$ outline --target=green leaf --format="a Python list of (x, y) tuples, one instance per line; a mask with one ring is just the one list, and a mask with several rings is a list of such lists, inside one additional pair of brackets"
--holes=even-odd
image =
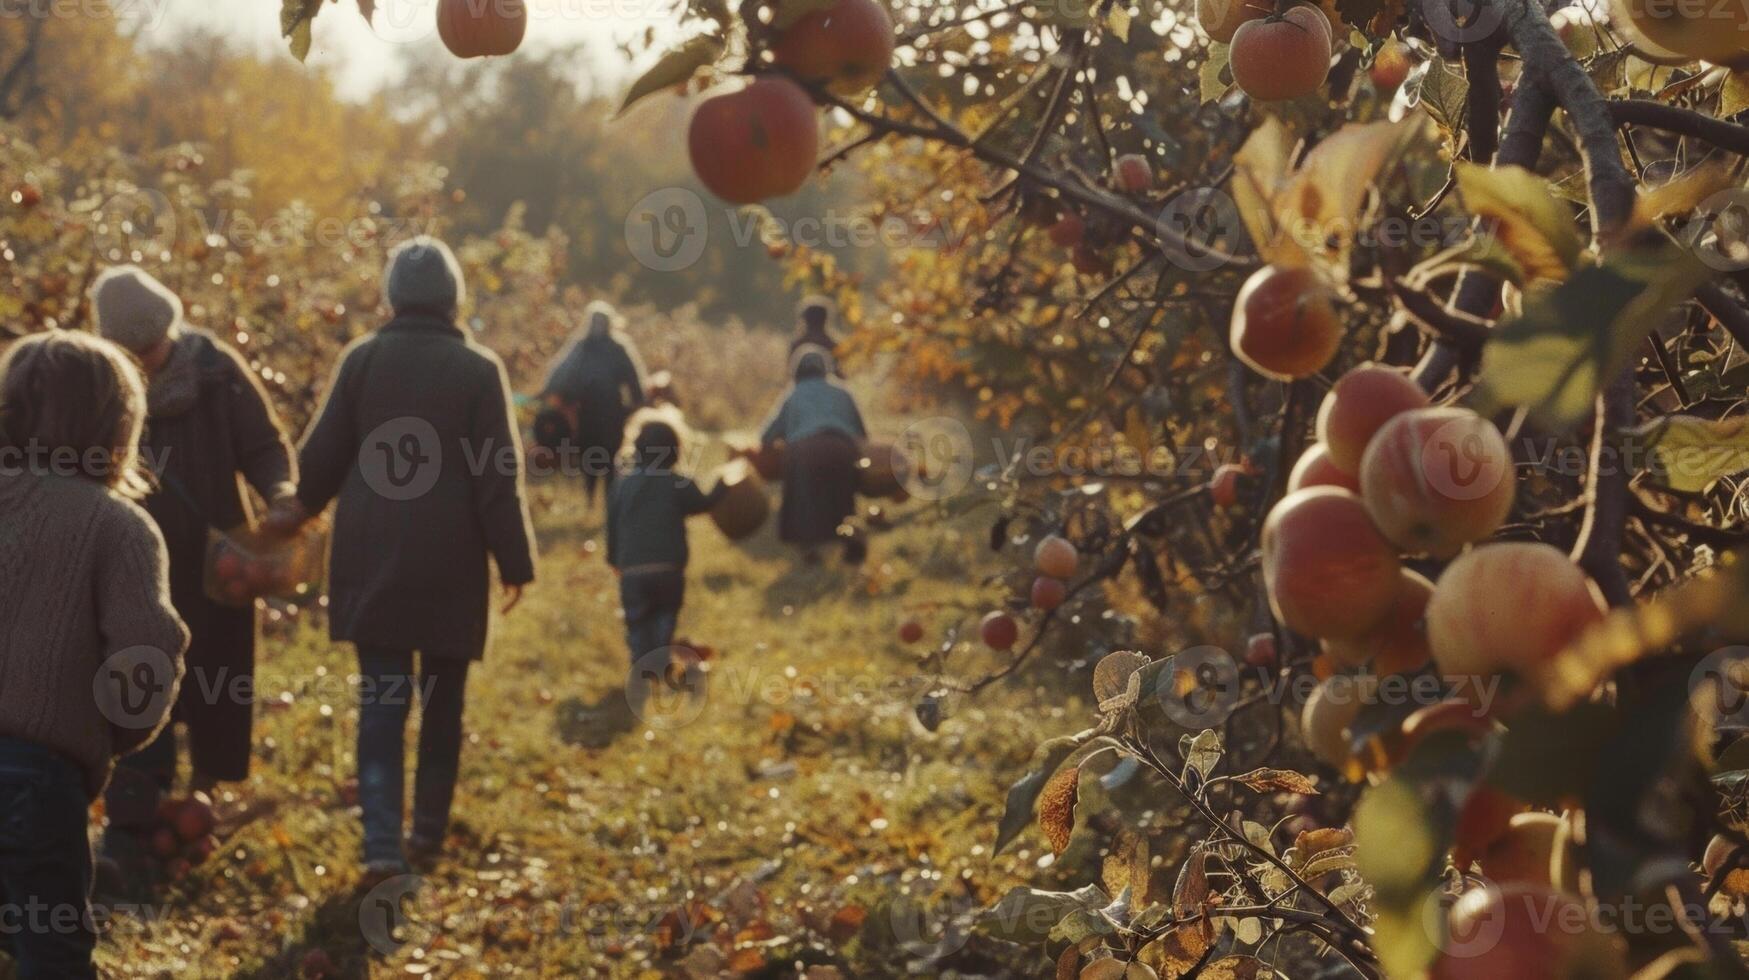
[(715, 63), (725, 50), (725, 44), (718, 35), (706, 34), (692, 38), (666, 53), (648, 70), (632, 84), (619, 110), (622, 114), (639, 100), (653, 93), (679, 85), (691, 79), (699, 70)]
[(1693, 256), (1670, 243), (1659, 243), (1612, 256), (1601, 265), (1582, 267), (1561, 285), (1528, 293), (1520, 316), (1502, 325), (1484, 348), (1478, 400), (1485, 413), (1507, 407), (1527, 407), (1541, 425), (1562, 432), (1590, 414), (1602, 384), (1627, 368), (1650, 332), (1659, 326), (1670, 309), (1687, 298), (1707, 278), (1708, 270)]
[(1419, 976), (1435, 957), (1437, 936), (1431, 935), (1426, 913), (1437, 893), (1456, 826), (1458, 801), (1466, 797), (1480, 770), (1481, 758), (1462, 733), (1442, 730), (1425, 737), (1387, 779), (1363, 795), (1354, 815), (1355, 859), (1360, 876), (1373, 887), (1374, 947), (1389, 976)]
[(1463, 127), (1464, 112), (1468, 94), (1468, 83), (1466, 78), (1444, 60), (1436, 57), (1429, 61), (1426, 71), (1420, 75), (1413, 88), (1405, 94), (1410, 106), (1420, 105), (1446, 130), (1457, 132)]
[(1458, 188), (1470, 213), (1496, 221), (1492, 233), (1532, 279), (1564, 280), (1581, 256), (1585, 246), (1575, 226), (1573, 210), (1554, 196), (1546, 179), (1524, 168), (1513, 166), (1493, 168), (1461, 160), (1453, 165)]
[(1636, 447), (1646, 449), (1646, 454), (1635, 453), (1634, 458), (1643, 463), (1657, 481), (1678, 492), (1701, 493), (1718, 479), (1749, 470), (1749, 418), (1713, 420), (1683, 415), (1671, 415), (1650, 421), (1627, 432)]
[(1132, 18), (1128, 8), (1119, 5), (1112, 8), (1107, 15), (1107, 24), (1112, 33), (1127, 44), (1130, 38)]
[(1188, 735), (1181, 739), (1181, 749), (1185, 762), (1185, 772), (1196, 772), (1200, 783), (1206, 782), (1214, 768), (1219, 764), (1223, 751), (1222, 737), (1219, 732), (1212, 730), (1204, 730), (1193, 737)]
[(1590, 702), (1558, 714), (1538, 708), (1517, 712), (1502, 741), (1498, 759), (1489, 773), (1487, 782), (1513, 797), (1534, 804), (1553, 807), (1570, 800), (1580, 798), (1588, 791), (1598, 768), (1590, 761), (1606, 758), (1598, 754), (1621, 723), (1616, 708)]
[(1220, 99), (1231, 86), (1221, 78), (1228, 65), (1229, 50), (1228, 45), (1217, 42), (1209, 42), (1205, 52), (1205, 59), (1199, 70), (1199, 82), (1201, 102), (1208, 103)]
[(1025, 776), (1011, 786), (1007, 795), (1004, 812), (998, 826), (998, 831), (993, 853), (999, 853), (1032, 823), (1035, 802), (1049, 779), (1074, 752), (1093, 738), (1094, 731), (1090, 729), (1073, 735), (1063, 736), (1042, 743), (1035, 751), (1031, 766)]
[(301, 62), (306, 59), (312, 44), (312, 28), (313, 20), (321, 10), (324, 0), (282, 0), (280, 18), (281, 35), (289, 39), (291, 53)]
[(995, 938), (1022, 944), (1043, 942), (1060, 922), (1077, 912), (1104, 909), (1109, 903), (1109, 897), (1096, 885), (1090, 884), (1073, 892), (1052, 892), (1017, 886), (1004, 896), (995, 907), (982, 912), (974, 922), (977, 929)]

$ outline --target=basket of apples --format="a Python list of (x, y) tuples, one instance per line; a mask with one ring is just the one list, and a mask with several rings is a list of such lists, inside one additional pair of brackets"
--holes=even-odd
[(221, 605), (239, 608), (250, 606), (259, 598), (294, 600), (309, 595), (317, 584), (324, 564), (326, 530), (319, 522), (311, 522), (290, 536), (270, 534), (248, 527), (227, 531), (209, 530), (205, 568), (205, 590), (208, 598)]
[(167, 797), (159, 804), (154, 822), (143, 831), (152, 858), (170, 880), (181, 880), (194, 867), (204, 863), (218, 850), (220, 843), (215, 834), (217, 820), (210, 802), (203, 793), (197, 793), (182, 799)]

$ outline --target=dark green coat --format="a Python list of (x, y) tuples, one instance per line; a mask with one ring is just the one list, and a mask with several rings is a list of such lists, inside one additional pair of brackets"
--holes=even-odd
[(505, 584), (526, 584), (534, 579), (535, 545), (523, 491), (521, 447), (513, 419), (507, 375), (499, 359), (446, 319), (405, 314), (345, 350), (321, 411), (302, 444), (300, 498), (313, 514), (337, 498), (330, 562), (330, 609), (332, 638), (378, 649), (412, 650), (443, 657), (480, 659), (486, 647), (490, 613), (490, 557)]

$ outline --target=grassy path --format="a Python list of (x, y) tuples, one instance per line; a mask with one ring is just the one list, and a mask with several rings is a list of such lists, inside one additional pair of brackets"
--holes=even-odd
[[(330, 645), (314, 623), (274, 626), (262, 653), (256, 775), (241, 796), (270, 809), (229, 836), (220, 855), (138, 917), (121, 918), (102, 953), (107, 971), (128, 977), (285, 976), (795, 976), (825, 977), (897, 975), (939, 936), (948, 917), (987, 903), (1032, 869), (1040, 846), (1029, 838), (993, 862), (988, 852), (1003, 793), (1039, 738), (1075, 727), (1042, 693), (1009, 684), (955, 710), (935, 734), (915, 722), (916, 650), (901, 649), (894, 632), (906, 612), (987, 602), (977, 584), (993, 566), (980, 529), (917, 521), (875, 537), (867, 570), (800, 569), (768, 534), (736, 547), (699, 521), (682, 634), (723, 650), (708, 693), (600, 751), (569, 744), (560, 734), (573, 702), (616, 696), (625, 665), (614, 582), (578, 493), (551, 484), (536, 488), (543, 555), (540, 580), (522, 609), (501, 625), (488, 659), (472, 677), (457, 824), (447, 859), (411, 883), (396, 947), (382, 925), (385, 891), (361, 895), (357, 865), (359, 827), (350, 786), (355, 713), (351, 650)], [(935, 637), (961, 614), (939, 609), (919, 615)]]

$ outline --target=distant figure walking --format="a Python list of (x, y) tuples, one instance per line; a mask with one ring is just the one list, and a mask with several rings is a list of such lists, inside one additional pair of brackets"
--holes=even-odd
[[(209, 530), (228, 532), (254, 523), (245, 483), (269, 503), (269, 516), (281, 518), (295, 509), (296, 468), (290, 445), (255, 373), (235, 350), (211, 334), (184, 323), (180, 299), (143, 269), (122, 265), (102, 272), (91, 291), (98, 333), (134, 354), (146, 368), (148, 417), (142, 448), (155, 467), (159, 487), (143, 504), (164, 535), (169, 549), (173, 601), (194, 636), (186, 658), (190, 676), (176, 707), (176, 719), (186, 725), (194, 791), (210, 790), (216, 783), (247, 780), (251, 763), (253, 699), (235, 694), (253, 685), (256, 639), (256, 608), (219, 605), (205, 595), (205, 567)], [(169, 730), (123, 765), (152, 778), (162, 792), (171, 790), (178, 764), (175, 734)]]
[(818, 347), (802, 347), (793, 358), (793, 385), (779, 403), (762, 431), (761, 446), (769, 452), (783, 446), (783, 496), (779, 520), (780, 539), (803, 549), (806, 560), (818, 560), (818, 549), (835, 539), (839, 526), (855, 513), (861, 444), (868, 434), (852, 393), (832, 377), (832, 355)]
[(585, 325), (556, 359), (541, 394), (550, 403), (570, 414), (574, 426), (573, 445), (580, 451), (587, 503), (593, 504), (597, 485), (610, 489), (615, 478), (615, 461), (623, 446), (627, 421), (646, 401), (646, 371), (634, 341), (624, 333), (621, 317), (611, 305), (598, 301), (590, 304), (585, 313)]
[[(490, 613), (490, 557), (506, 592), (501, 612), (510, 613), (535, 575), (535, 547), (522, 483), (522, 459), (505, 368), (493, 353), (473, 341), (455, 321), (465, 295), (461, 268), (446, 245), (422, 236), (393, 250), (385, 274), (385, 292), (394, 319), (346, 349), (323, 405), (302, 445), (299, 499), (312, 515), (338, 497), (331, 555), (331, 630), (334, 640), (356, 643), (361, 674), (358, 764), (367, 872), (374, 877), (404, 873), (408, 855), (423, 862), (439, 855), (447, 833), (463, 738), (464, 693), (470, 665), (485, 655)], [(423, 705), (411, 832), (403, 844), (404, 730), (416, 689)]]
[(55, 331), (18, 340), (0, 361), (0, 618), (0, 866), (0, 895), (10, 912), (4, 944), (20, 977), (84, 980), (98, 976), (91, 960), (98, 936), (88, 901), (93, 882), (88, 810), (108, 782), (117, 757), (152, 741), (170, 717), (189, 636), (173, 605), (165, 544), (151, 517), (133, 503), (149, 488), (136, 451), (147, 409), (144, 381), (123, 350), (88, 334)]
[(798, 308), (799, 331), (791, 341), (789, 353), (792, 363), (797, 354), (809, 347), (819, 348), (831, 355), (834, 375), (844, 377), (841, 366), (837, 362), (839, 340), (831, 333), (831, 322), (834, 317), (835, 308), (830, 300), (820, 296), (813, 296), (804, 299)]

